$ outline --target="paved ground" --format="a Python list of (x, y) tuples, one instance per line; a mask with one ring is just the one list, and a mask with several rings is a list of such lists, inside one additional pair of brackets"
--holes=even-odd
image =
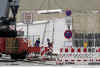
[[(0, 66), (44, 66), (51, 65), (49, 66), (62, 65), (87, 65), (89, 64), (87, 63), (78, 64), (68, 63), (70, 62), (65, 62), (65, 64), (56, 64), (56, 61), (39, 61), (39, 58), (38, 60), (34, 59), (34, 58), (30, 60), (28, 59), (23, 60), (19, 60), (15, 61), (16, 60), (11, 60), (10, 57), (4, 57), (0, 58)], [(100, 65), (100, 63), (90, 63), (89, 65)]]
[(0, 66), (7, 66), (5, 65), (10, 66), (17, 66), (15, 65), (20, 66), (34, 66), (41, 65), (39, 66), (44, 65), (56, 65), (56, 61), (42, 61), (30, 60), (24, 59), (26, 60), (20, 60), (14, 61), (16, 60), (10, 60), (12, 59), (5, 57), (7, 58), (0, 58)]
[(6, 65), (11, 66), (9, 65), (14, 66), (14, 65), (21, 66), (30, 66), (43, 65), (56, 65), (55, 62), (56, 61), (49, 61), (45, 62), (35, 61), (28, 61), (30, 62), (24, 61), (11, 61), (5, 60), (7, 61), (0, 61), (0, 66), (5, 66)]

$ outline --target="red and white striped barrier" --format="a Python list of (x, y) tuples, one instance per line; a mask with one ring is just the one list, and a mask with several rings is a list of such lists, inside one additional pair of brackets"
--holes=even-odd
[[(71, 48), (60, 48), (60, 54), (64, 55), (65, 57), (65, 61), (68, 62), (80, 63), (87, 62), (85, 63), (94, 62), (100, 62), (100, 48), (95, 48), (95, 51), (93, 52), (88, 52), (88, 48), (75, 48), (69, 47)], [(98, 58), (97, 56), (98, 54)]]
[[(81, 53), (87, 53), (88, 51), (88, 49), (86, 48), (60, 48), (60, 52), (70, 53), (68, 52), (72, 53), (76, 53), (74, 52)], [(100, 51), (96, 50), (99, 52), (100, 52)]]
[(29, 47), (28, 49), (29, 57), (31, 58), (35, 56), (34, 54), (39, 53), (38, 56), (42, 57), (40, 58), (45, 58), (46, 55), (45, 55), (48, 50), (48, 48), (43, 46), (41, 47)]
[[(71, 48), (67, 47), (69, 48), (61, 48), (59, 49), (60, 53), (59, 55), (60, 57), (57, 56), (56, 58), (57, 64), (59, 62), (63, 63), (68, 62), (72, 62), (77, 64), (78, 63), (83, 63), (96, 62), (100, 62), (100, 48), (94, 48), (96, 49), (92, 52), (88, 52), (88, 48), (75, 48), (69, 47)], [(44, 59), (48, 57), (46, 53), (48, 52), (48, 47), (43, 47), (43, 46), (40, 48), (31, 48), (29, 49), (30, 53), (31, 54), (35, 52), (40, 52), (40, 57), (44, 60), (46, 60)], [(91, 49), (92, 49), (92, 48), (91, 47)]]
[(45, 47), (42, 46), (41, 49), (41, 55), (42, 57), (45, 53)]

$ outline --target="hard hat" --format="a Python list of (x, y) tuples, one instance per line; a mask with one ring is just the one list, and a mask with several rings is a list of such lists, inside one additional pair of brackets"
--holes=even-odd
[(48, 39), (47, 37), (47, 41), (50, 41), (49, 37)]

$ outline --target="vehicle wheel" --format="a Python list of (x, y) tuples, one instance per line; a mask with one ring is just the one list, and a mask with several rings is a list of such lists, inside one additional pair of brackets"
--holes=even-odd
[(2, 57), (2, 54), (0, 54), (0, 57)]
[(16, 54), (11, 54), (10, 57), (11, 55), (11, 59), (17, 60), (18, 58)]
[(27, 54), (28, 53), (24, 52), (20, 54), (11, 54), (11, 59), (17, 60), (18, 59), (25, 59)]
[(27, 52), (24, 52), (18, 55), (19, 60), (20, 59), (25, 59), (27, 54)]

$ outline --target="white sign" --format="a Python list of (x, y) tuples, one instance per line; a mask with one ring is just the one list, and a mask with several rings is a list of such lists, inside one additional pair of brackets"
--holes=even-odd
[(67, 24), (72, 24), (72, 17), (70, 16), (68, 17), (64, 17), (67, 19), (65, 19)]
[(67, 47), (72, 47), (72, 41), (64, 41), (64, 46)]
[(27, 11), (25, 11), (24, 14), (24, 23), (27, 24), (32, 24), (33, 20), (33, 12)]

